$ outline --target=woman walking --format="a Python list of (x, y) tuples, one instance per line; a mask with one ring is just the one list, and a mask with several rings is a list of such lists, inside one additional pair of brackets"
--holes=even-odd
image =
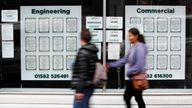
[(73, 108), (89, 108), (89, 101), (94, 91), (93, 78), (94, 78), (96, 63), (98, 61), (97, 54), (98, 50), (96, 46), (92, 44), (90, 44), (91, 36), (91, 34), (89, 30), (88, 29), (84, 29), (81, 33), (81, 43), (82, 47), (79, 49), (76, 60), (74, 64), (73, 70), (73, 74), (72, 87), (76, 90), (75, 93), (75, 97), (74, 104)]
[(133, 86), (133, 82), (132, 78), (136, 75), (140, 74), (145, 72), (145, 62), (147, 53), (147, 49), (145, 43), (144, 37), (139, 31), (137, 28), (131, 28), (128, 33), (128, 38), (131, 45), (132, 43), (132, 46), (128, 52), (128, 56), (127, 54), (125, 57), (118, 60), (114, 62), (110, 63), (106, 65), (106, 71), (108, 67), (109, 68), (115, 68), (124, 66), (127, 62), (128, 64), (128, 70), (126, 73), (126, 75), (131, 79), (126, 82), (126, 89), (124, 95), (124, 99), (126, 103), (127, 107), (127, 108), (131, 108), (131, 99), (134, 95), (136, 101), (138, 104), (139, 108), (146, 108), (145, 105), (145, 103), (142, 96), (142, 90), (136, 90)]

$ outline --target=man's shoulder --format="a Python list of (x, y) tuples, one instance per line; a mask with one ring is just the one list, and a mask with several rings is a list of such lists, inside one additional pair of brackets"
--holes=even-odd
[(89, 53), (87, 49), (81, 48), (79, 50), (79, 54), (85, 55), (89, 55)]

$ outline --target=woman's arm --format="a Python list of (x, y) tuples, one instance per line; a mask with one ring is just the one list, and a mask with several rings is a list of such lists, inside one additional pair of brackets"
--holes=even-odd
[(114, 62), (112, 62), (108, 64), (109, 66), (109, 68), (113, 68), (120, 67), (124, 66), (128, 61), (128, 55)]

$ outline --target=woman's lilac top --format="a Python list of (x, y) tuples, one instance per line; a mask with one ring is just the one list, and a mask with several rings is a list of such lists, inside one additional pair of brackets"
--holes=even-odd
[(126, 73), (127, 76), (130, 77), (134, 74), (136, 74), (140, 72), (145, 72), (146, 59), (147, 53), (147, 48), (145, 44), (143, 43), (139, 43), (134, 46), (132, 47), (131, 48), (126, 56), (114, 62), (110, 63), (109, 62), (109, 67), (112, 68), (121, 67), (125, 65), (127, 62), (128, 64), (128, 71)]

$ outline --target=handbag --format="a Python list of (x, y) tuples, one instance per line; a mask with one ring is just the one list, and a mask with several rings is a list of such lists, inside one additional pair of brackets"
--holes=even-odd
[(95, 87), (104, 87), (102, 86), (106, 85), (107, 79), (107, 73), (106, 73), (104, 68), (102, 64), (98, 62), (96, 64), (96, 68), (94, 76), (93, 83)]
[(140, 73), (135, 75), (134, 75), (132, 79), (134, 89), (137, 90), (141, 91), (144, 90), (148, 89), (149, 87), (149, 83), (147, 79), (147, 74), (145, 73)]

